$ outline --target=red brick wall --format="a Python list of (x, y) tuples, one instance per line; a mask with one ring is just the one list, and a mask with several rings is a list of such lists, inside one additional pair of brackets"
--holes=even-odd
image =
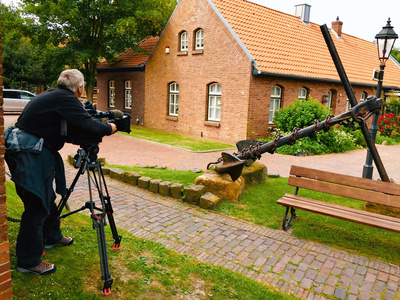
[[(269, 122), (269, 114), (271, 94), (271, 88), (276, 85), (282, 87), (282, 94), (281, 107), (285, 107), (298, 98), (298, 92), (301, 87), (306, 87), (312, 99), (317, 99), (321, 104), (324, 95), (327, 95), (329, 90), (335, 90), (336, 92), (333, 97), (332, 102), (332, 114), (337, 115), (346, 111), (347, 95), (341, 84), (327, 83), (312, 81), (291, 79), (263, 76), (252, 76), (251, 85), (249, 112), (249, 123), (247, 137), (253, 139), (265, 137), (268, 133)], [(361, 93), (365, 92), (369, 95), (375, 95), (375, 89), (357, 86), (352, 86), (358, 102), (361, 97)]]
[[(173, 132), (182, 132), (197, 137), (205, 137), (228, 141), (236, 141), (246, 136), (250, 77), (251, 77), (251, 61), (238, 44), (226, 27), (205, 0), (186, 0), (180, 2), (175, 12), (146, 65), (146, 87), (145, 126), (156, 129)], [(206, 122), (207, 114), (207, 94), (208, 84), (216, 82), (222, 85), (221, 110), (221, 119), (219, 123), (211, 122)], [(179, 84), (179, 108), (178, 117), (168, 117), (168, 84), (174, 81)], [(179, 35), (184, 29), (189, 35), (189, 47), (187, 55), (179, 55)], [(194, 51), (194, 39), (195, 31), (200, 28), (204, 29), (204, 51)], [(165, 50), (168, 45), (170, 53), (166, 54)]]
[[(109, 109), (117, 109), (129, 114), (131, 117), (131, 122), (135, 123), (138, 118), (143, 125), (144, 119), (144, 71), (107, 71), (97, 70), (97, 86), (98, 90), (97, 101), (97, 108), (102, 111), (105, 111)], [(127, 80), (132, 81), (132, 109), (124, 109), (124, 85)], [(111, 79), (115, 81), (115, 108), (108, 107), (108, 83)]]
[(1, 54), (2, 50), (1, 35), (1, 24), (0, 27), (0, 299), (12, 299), (12, 288), (10, 264), (9, 247), (8, 238), (7, 215), (6, 199), (5, 176), (4, 147), (4, 130), (3, 93), (2, 84), (3, 86), (3, 79), (2, 75), (3, 71)]

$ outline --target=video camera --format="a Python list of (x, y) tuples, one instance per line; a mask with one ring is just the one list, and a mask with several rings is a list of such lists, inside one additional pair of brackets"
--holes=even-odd
[[(112, 110), (105, 112), (100, 111), (96, 109), (92, 102), (88, 101), (83, 104), (85, 109), (91, 117), (99, 121), (110, 123), (114, 123), (117, 127), (117, 131), (121, 131), (123, 132), (130, 133), (130, 121), (131, 117), (129, 115), (118, 110)], [(90, 135), (86, 133), (82, 133), (82, 130), (68, 124), (67, 142), (70, 143), (81, 146), (83, 148), (87, 148), (94, 144), (99, 144), (102, 140), (101, 136)]]

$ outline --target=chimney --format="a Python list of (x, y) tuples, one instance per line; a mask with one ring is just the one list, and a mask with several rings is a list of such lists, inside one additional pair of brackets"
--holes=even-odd
[(299, 17), (302, 21), (303, 23), (308, 24), (309, 24), (310, 18), (310, 11), (311, 5), (307, 4), (298, 4), (300, 5), (295, 5), (295, 16)]
[(341, 21), (339, 21), (339, 17), (337, 17), (336, 21), (332, 22), (332, 28), (336, 33), (338, 37), (341, 37), (342, 32), (342, 28), (343, 22)]

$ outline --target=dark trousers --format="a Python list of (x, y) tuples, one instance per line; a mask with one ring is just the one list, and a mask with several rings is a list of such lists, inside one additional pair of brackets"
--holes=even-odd
[[(58, 242), (63, 236), (60, 229), (60, 220), (51, 217), (56, 211), (57, 207), (54, 202), (51, 204), (50, 213), (45, 209), (40, 198), (19, 186), (16, 186), (17, 193), (22, 200), (24, 204), (25, 211), (23, 212), (16, 246), (17, 264), (18, 266), (27, 268), (39, 265), (42, 261), (41, 257), (44, 249), (44, 242), (47, 244), (53, 244)], [(47, 240), (44, 241), (44, 232), (47, 236)]]

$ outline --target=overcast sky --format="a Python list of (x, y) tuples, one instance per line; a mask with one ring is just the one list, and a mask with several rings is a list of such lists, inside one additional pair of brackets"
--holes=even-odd
[[(338, 17), (343, 23), (342, 32), (370, 41), (374, 40), (375, 36), (386, 24), (388, 18), (391, 18), (391, 23), (396, 33), (400, 35), (400, 0), (381, 0), (377, 1), (367, 0), (337, 0), (333, 1), (311, 0), (248, 0), (282, 12), (294, 15), (295, 10), (294, 5), (306, 3), (311, 5), (310, 17), (310, 21), (321, 25), (326, 24), (330, 29), (332, 20), (333, 22)], [(0, 0), (3, 3), (9, 4), (12, 3), (16, 4), (18, 0)], [(400, 42), (398, 39), (395, 44), (395, 48), (400, 48)]]

